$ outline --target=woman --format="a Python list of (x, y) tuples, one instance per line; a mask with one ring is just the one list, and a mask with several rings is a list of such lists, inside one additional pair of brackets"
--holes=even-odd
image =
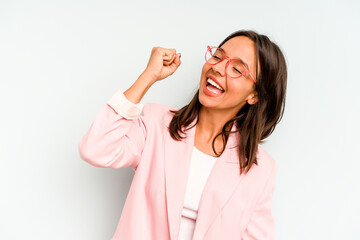
[(205, 61), (202, 71), (199, 89), (190, 103), (180, 109), (154, 103), (142, 104), (141, 99), (154, 83), (174, 73), (181, 63), (179, 53), (174, 49), (154, 47), (146, 69), (129, 89), (124, 92), (120, 90), (116, 92), (98, 114), (87, 133), (80, 139), (79, 146), (80, 157), (94, 166), (112, 168), (131, 167), (136, 171), (113, 240), (118, 239), (194, 239), (198, 240), (233, 239), (274, 239), (274, 221), (271, 209), (272, 195), (275, 183), (276, 163), (258, 144), (272, 133), (282, 116), (284, 108), (287, 73), (285, 59), (278, 46), (272, 42), (265, 36), (252, 31), (237, 31), (228, 36), (218, 47), (207, 46)]

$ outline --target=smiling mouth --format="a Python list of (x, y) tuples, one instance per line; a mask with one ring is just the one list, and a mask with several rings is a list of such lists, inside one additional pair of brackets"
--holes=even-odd
[(213, 79), (208, 78), (206, 84), (206, 88), (210, 91), (216, 94), (220, 94), (224, 93), (224, 89), (223, 89), (216, 83), (212, 80)]
[(212, 80), (210, 79), (208, 79), (205, 86), (204, 85), (204, 90), (203, 90), (205, 94), (212, 97), (216, 97), (219, 96), (224, 93), (224, 90), (221, 90), (222, 88)]

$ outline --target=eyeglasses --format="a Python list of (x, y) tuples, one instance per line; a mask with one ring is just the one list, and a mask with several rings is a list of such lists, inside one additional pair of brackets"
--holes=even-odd
[(244, 75), (245, 76), (249, 76), (256, 85), (256, 81), (253, 76), (248, 69), (240, 59), (231, 59), (227, 56), (226, 56), (224, 52), (221, 48), (209, 46), (207, 46), (207, 50), (205, 55), (205, 59), (207, 63), (211, 65), (215, 65), (219, 63), (225, 59), (228, 59), (225, 68), (227, 75), (233, 78), (239, 78)]

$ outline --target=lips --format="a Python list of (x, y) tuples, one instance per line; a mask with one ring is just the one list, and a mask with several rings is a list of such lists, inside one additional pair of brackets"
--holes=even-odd
[(216, 80), (216, 78), (210, 75), (208, 75), (207, 78), (209, 78), (215, 82), (217, 84), (225, 91), (223, 86)]

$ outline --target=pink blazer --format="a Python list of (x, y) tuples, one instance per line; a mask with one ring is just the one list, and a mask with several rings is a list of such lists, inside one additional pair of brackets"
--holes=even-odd
[[(170, 107), (154, 103), (146, 103), (144, 107), (141, 116), (135, 119), (127, 119), (118, 114), (109, 104), (103, 105), (89, 129), (79, 142), (79, 152), (82, 159), (94, 166), (105, 168), (118, 168), (131, 167), (136, 171), (115, 233), (112, 240), (174, 240), (178, 239), (181, 216), (194, 141), (194, 137), (196, 126), (188, 130), (186, 139), (182, 141), (176, 141), (171, 138), (167, 128), (172, 117), (169, 111)], [(276, 162), (259, 146), (257, 154), (258, 162), (246, 175), (239, 175), (238, 155), (236, 150), (237, 135), (230, 135), (225, 151), (217, 160), (209, 176), (201, 196), (194, 233), (193, 240), (225, 240), (274, 239), (274, 221), (271, 210), (273, 189), (275, 184)]]

